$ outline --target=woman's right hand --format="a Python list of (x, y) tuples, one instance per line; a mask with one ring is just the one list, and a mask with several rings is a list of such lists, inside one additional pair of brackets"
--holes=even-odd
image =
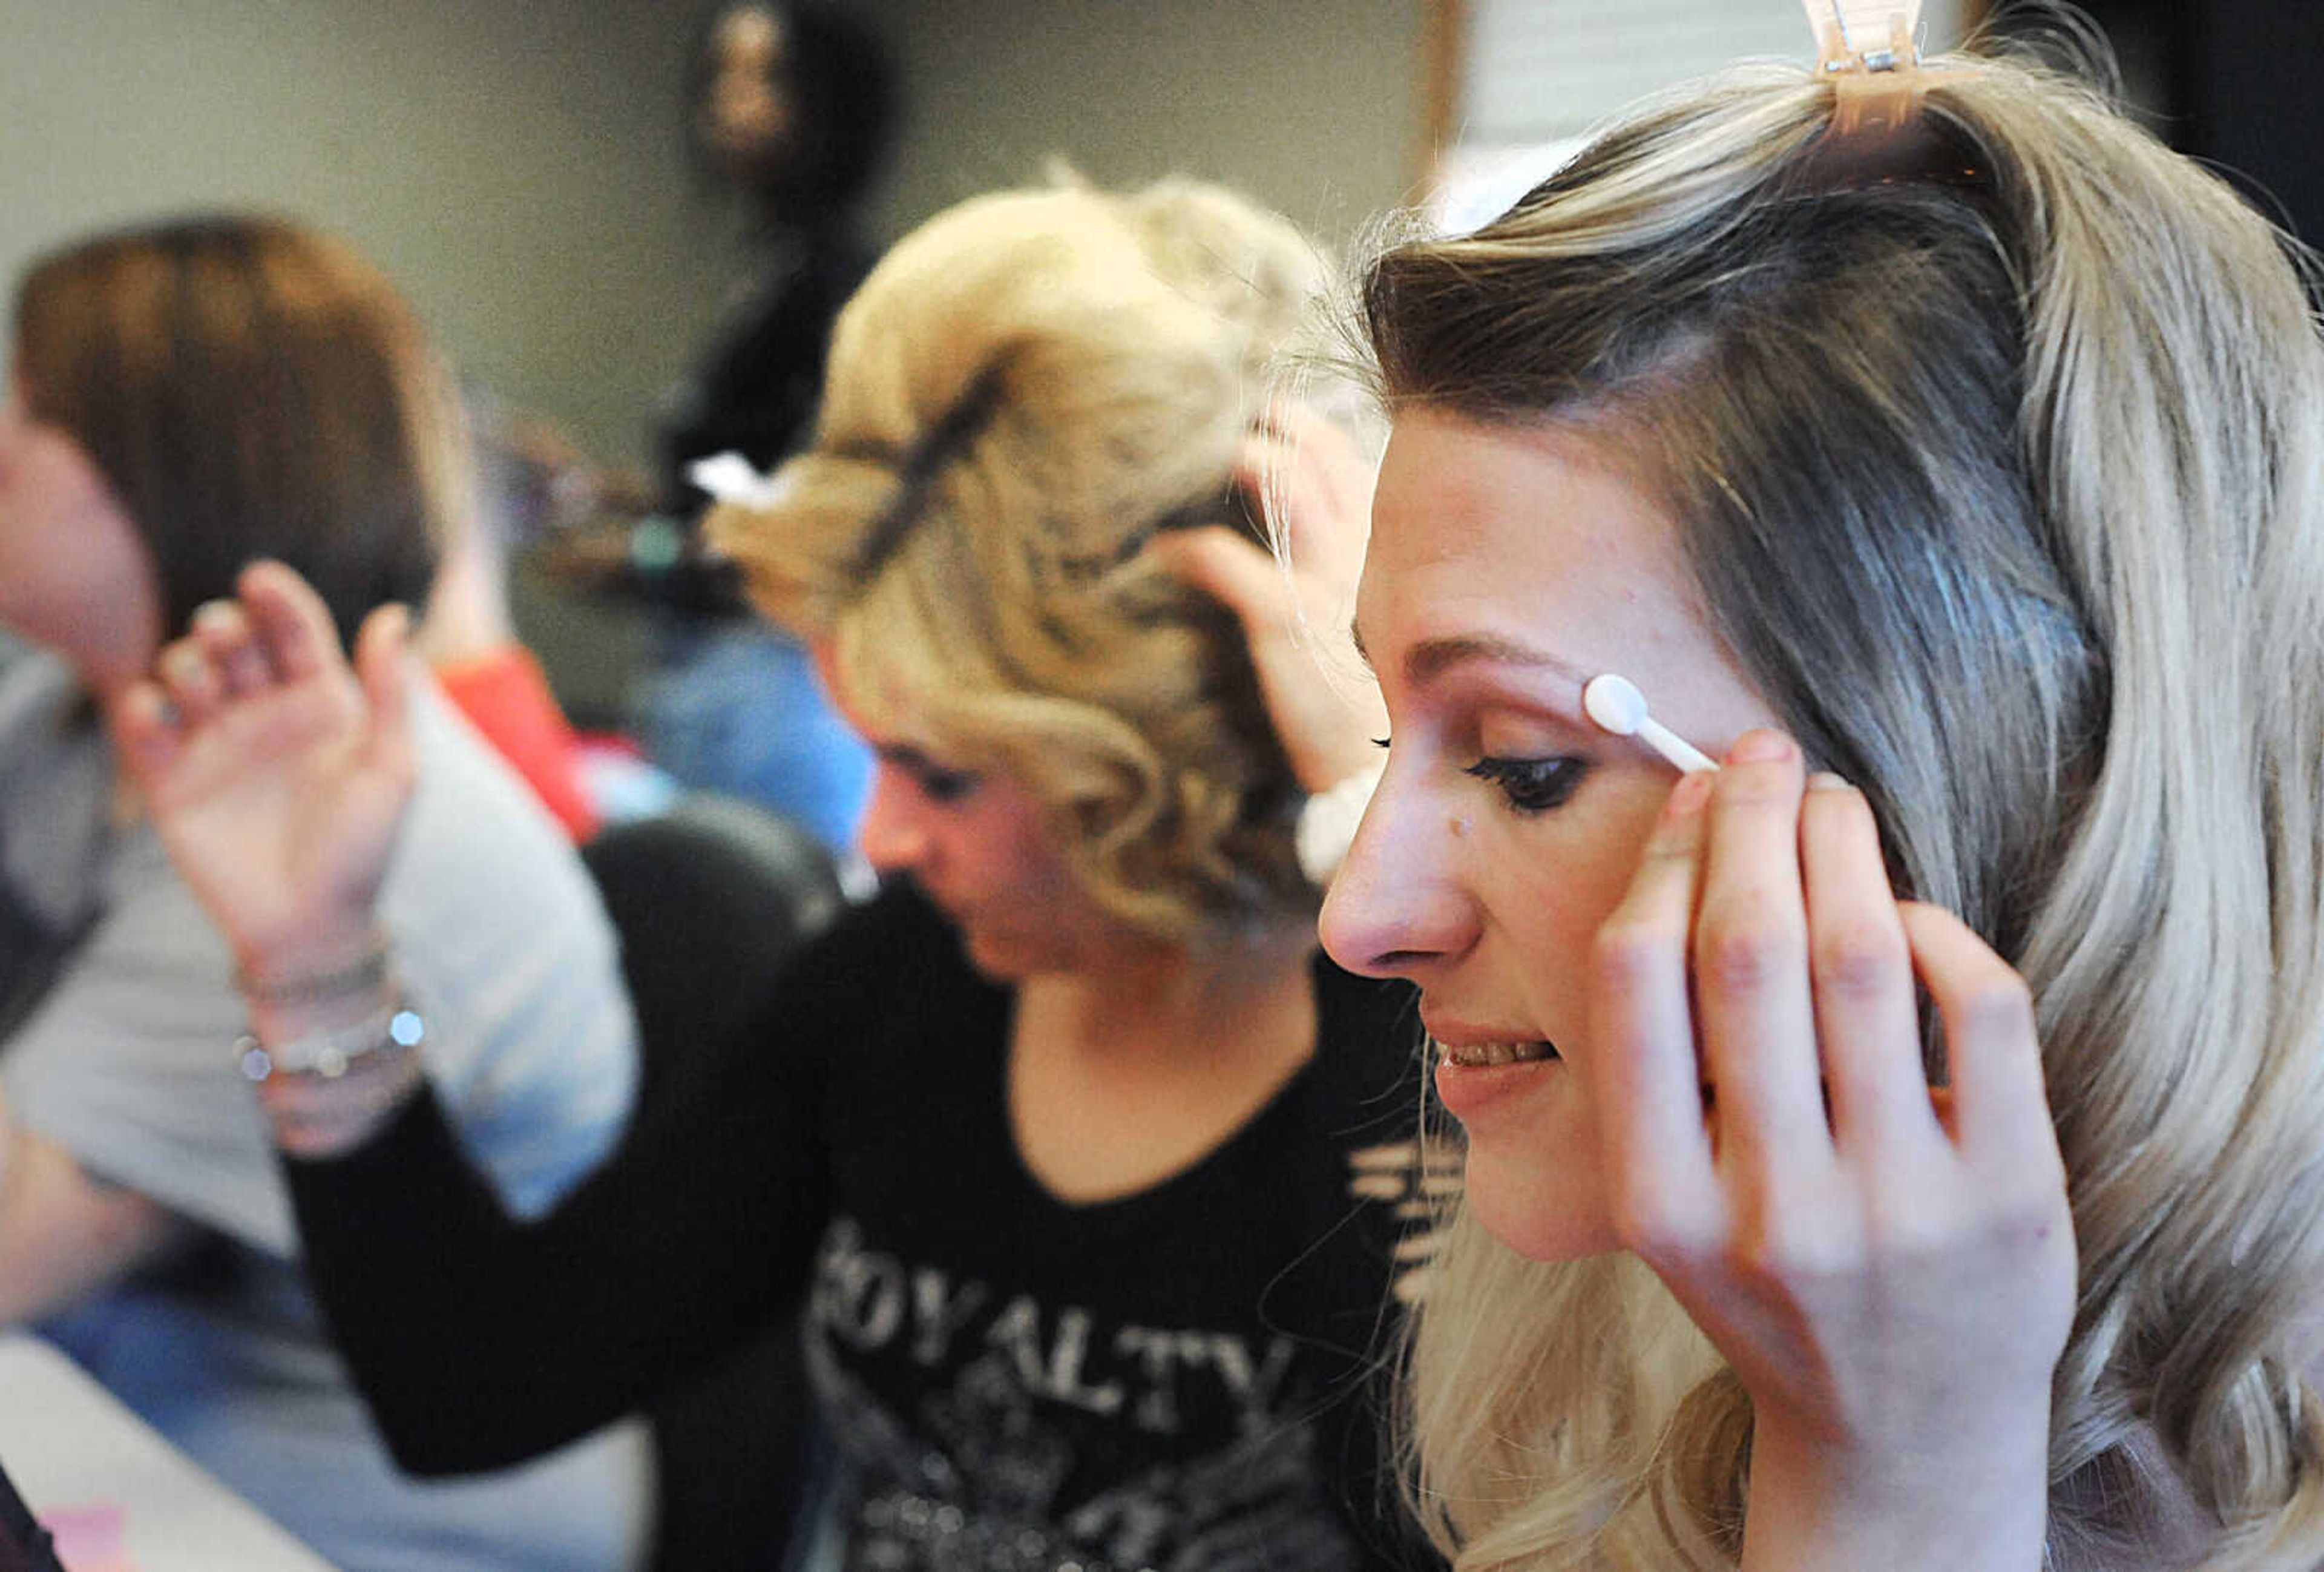
[[(1741, 1380), (1753, 1400), (1751, 1489), (1743, 1566), (1806, 1572), (1863, 1567), (2032, 1572), (2043, 1560), (2052, 1377), (2073, 1318), (2077, 1277), (2071, 1219), (2026, 985), (1952, 915), (1894, 895), (1872, 813), (1862, 794), (1828, 775), (1805, 782), (1796, 745), (1764, 731), (1746, 735), (1717, 777), (1690, 776), (1673, 793), (1626, 899), (1600, 932), (1593, 972), (1591, 1053), (1582, 1068), (1599, 1118), (1615, 1234), (1657, 1272)], [(1916, 977), (1942, 1022), (1947, 1084), (1932, 1090), (1924, 1073)]]
[(246, 977), (278, 981), (330, 972), (375, 945), (373, 909), (416, 777), (404, 678), (409, 615), (401, 606), (382, 606), (364, 622), (351, 670), (326, 605), (294, 570), (269, 560), (244, 569), (235, 599), (205, 605), (187, 634), (161, 650), (152, 677), (110, 697), (106, 714), (118, 754), (180, 872), (224, 931)]

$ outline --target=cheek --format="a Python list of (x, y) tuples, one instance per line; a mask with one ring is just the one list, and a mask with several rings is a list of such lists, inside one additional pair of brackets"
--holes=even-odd
[(1034, 839), (1019, 847), (1014, 857), (1015, 882), (1038, 896), (1044, 904), (1053, 908), (1079, 892), (1079, 885), (1061, 854), (1044, 838)]
[(1582, 1017), (1590, 954), (1600, 929), (1626, 897), (1637, 868), (1642, 849), (1667, 795), (1667, 783), (1651, 778), (1610, 782), (1583, 812), (1545, 818), (1521, 831), (1499, 854), (1512, 873), (1501, 902), (1517, 949), (1518, 986), (1545, 1029), (1563, 1022), (1568, 1035)]
[(986, 885), (1014, 889), (1038, 900), (1050, 900), (1068, 881), (1063, 858), (1044, 832), (1037, 816), (1022, 804), (1011, 804), (1009, 811), (985, 816), (981, 823), (963, 824), (954, 841), (960, 859), (974, 864)]

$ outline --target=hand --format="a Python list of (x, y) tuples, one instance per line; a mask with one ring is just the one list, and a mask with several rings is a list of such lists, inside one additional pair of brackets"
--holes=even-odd
[[(1320, 792), (1379, 762), (1371, 739), (1387, 729), (1377, 690), (1369, 681), (1334, 676), (1329, 654), (1348, 648), (1347, 629), (1361, 565), (1372, 485), (1372, 467), (1340, 428), (1310, 411), (1282, 404), (1247, 439), (1234, 474), (1237, 485), (1263, 502), (1278, 545), (1279, 559), (1224, 525), (1171, 532), (1153, 539), (1145, 553), (1185, 582), (1215, 597), (1237, 615), (1276, 730), (1300, 782), (1310, 793)], [(1351, 658), (1340, 665), (1350, 674), (1361, 669)]]
[[(1763, 731), (1739, 741), (1722, 773), (1683, 781), (1657, 826), (1631, 891), (1600, 934), (1594, 966), (1590, 1063), (1580, 1067), (1598, 1114), (1618, 1234), (1659, 1274), (1750, 1392), (1755, 1419), (1744, 1567), (2034, 1571), (2045, 1533), (2050, 1388), (2076, 1303), (2076, 1263), (2061, 1164), (2046, 1108), (2030, 998), (2021, 979), (1953, 916), (1892, 895), (1870, 810), (1858, 792), (1827, 776), (1803, 791), (1796, 747)], [(1925, 1083), (1914, 980), (1916, 972), (1941, 1014), (1949, 1074), (1941, 1089)]]
[(401, 607), (381, 607), (364, 623), (351, 671), (323, 601), (294, 571), (278, 562), (259, 562), (240, 576), (238, 599), (203, 606), (189, 633), (161, 651), (153, 677), (127, 688), (109, 704), (107, 717), (118, 753), (180, 871), (225, 932), (246, 976), (279, 979), (329, 970), (372, 944), (373, 908), (415, 779), (404, 668), (409, 618)]

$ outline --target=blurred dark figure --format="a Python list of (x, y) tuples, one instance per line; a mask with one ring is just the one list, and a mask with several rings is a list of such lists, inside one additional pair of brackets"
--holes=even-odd
[(835, 849), (847, 846), (870, 783), (870, 754), (829, 708), (804, 652), (745, 613), (727, 564), (703, 553), (694, 524), (706, 498), (687, 476), (693, 460), (733, 451), (764, 472), (809, 438), (832, 319), (875, 257), (858, 232), (857, 207), (885, 152), (892, 122), (892, 72), (885, 46), (861, 21), (825, 5), (748, 0), (711, 13), (694, 54), (687, 95), (688, 148), (705, 177), (750, 205), (766, 249), (765, 272), (662, 405), (658, 438), (661, 511), (631, 532), (623, 578), (661, 609), (652, 668), (637, 698), (636, 726), (650, 758), (686, 784), (755, 799), (801, 820)]
[(737, 450), (762, 471), (805, 442), (814, 413), (831, 319), (867, 272), (875, 254), (856, 234), (856, 208), (885, 151), (891, 123), (891, 73), (885, 48), (862, 23), (834, 9), (751, 0), (714, 12), (694, 57), (688, 88), (689, 147), (704, 175), (751, 204), (770, 253), (762, 282), (722, 328), (664, 409), (660, 436), (666, 505), (691, 514), (704, 499), (685, 480), (684, 467), (695, 458)]

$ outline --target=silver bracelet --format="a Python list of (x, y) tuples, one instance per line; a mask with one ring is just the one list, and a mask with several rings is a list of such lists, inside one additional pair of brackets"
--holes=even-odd
[(290, 1004), (318, 1003), (380, 987), (387, 976), (389, 954), (386, 939), (375, 931), (364, 952), (334, 968), (277, 978), (263, 978), (241, 970), (235, 976), (236, 987), (249, 1002), (261, 1004)]
[(1325, 791), (1309, 797), (1300, 809), (1295, 830), (1295, 853), (1302, 874), (1317, 888), (1327, 887), (1346, 856), (1358, 827), (1384, 772), (1385, 761), (1345, 778)]
[(246, 1032), (234, 1045), (238, 1067), (244, 1078), (262, 1083), (277, 1075), (309, 1076), (337, 1081), (374, 1056), (399, 1053), (420, 1045), (426, 1033), (420, 1013), (400, 1002), (350, 1025), (315, 1031), (271, 1048)]

